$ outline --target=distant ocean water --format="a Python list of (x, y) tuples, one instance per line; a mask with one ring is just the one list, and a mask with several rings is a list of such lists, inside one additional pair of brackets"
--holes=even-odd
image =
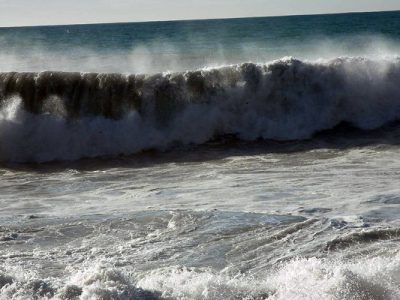
[(400, 175), (400, 12), (216, 20), (7, 28), (0, 29), (0, 299), (400, 299), (400, 255), (399, 251)]

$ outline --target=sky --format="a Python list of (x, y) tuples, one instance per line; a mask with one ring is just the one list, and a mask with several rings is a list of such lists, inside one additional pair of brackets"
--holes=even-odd
[(329, 13), (369, 11), (400, 10), (400, 0), (61, 0), (0, 0), (0, 27), (9, 26), (21, 26), (63, 24), (100, 23), (117, 22), (130, 22), (164, 20), (195, 19), (224, 18), (261, 16), (294, 15)]

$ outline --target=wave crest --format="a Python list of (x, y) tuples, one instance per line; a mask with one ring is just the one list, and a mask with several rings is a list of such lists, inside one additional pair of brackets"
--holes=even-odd
[(400, 119), (400, 58), (374, 60), (360, 57), (352, 58), (338, 58), (330, 61), (306, 62), (291, 58), (286, 58), (266, 64), (249, 63), (187, 72), (143, 75), (50, 72), (32, 73), (0, 73), (0, 139), (0, 160), (22, 162), (31, 161), (72, 160), (80, 158), (133, 153), (150, 148), (164, 149), (174, 143), (191, 144), (200, 144), (222, 135), (233, 135), (244, 140), (266, 139), (279, 140), (295, 140), (311, 138), (316, 132), (332, 128), (345, 121), (360, 129), (374, 129)]

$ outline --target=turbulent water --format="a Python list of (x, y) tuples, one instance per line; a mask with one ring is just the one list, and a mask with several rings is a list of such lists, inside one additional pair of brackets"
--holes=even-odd
[(0, 299), (400, 299), (400, 190), (397, 183), (400, 178), (400, 12), (338, 15), (173, 22), (65, 26), (0, 29)]

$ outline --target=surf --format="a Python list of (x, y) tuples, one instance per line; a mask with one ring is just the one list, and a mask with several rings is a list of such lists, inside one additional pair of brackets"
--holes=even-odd
[(47, 72), (10, 72), (0, 73), (0, 137), (2, 141), (0, 148), (0, 160), (18, 162), (41, 162), (57, 160), (74, 160), (84, 157), (127, 155), (150, 149), (168, 149), (172, 145), (202, 144), (222, 136), (230, 135), (244, 141), (265, 140), (287, 141), (309, 139), (319, 132), (334, 128), (343, 122), (363, 130), (373, 130), (400, 119), (400, 57), (374, 59), (362, 57), (340, 57), (330, 60), (309, 62), (287, 57), (263, 64), (247, 63), (172, 73), (142, 74)]

